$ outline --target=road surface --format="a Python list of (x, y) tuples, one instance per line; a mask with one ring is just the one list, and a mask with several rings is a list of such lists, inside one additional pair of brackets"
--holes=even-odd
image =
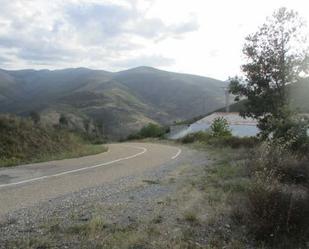
[(9, 212), (34, 205), (39, 202), (53, 199), (68, 193), (79, 191), (83, 189), (100, 185), (127, 176), (139, 174), (173, 160), (177, 160), (181, 155), (181, 149), (173, 146), (147, 143), (123, 143), (108, 145), (108, 152), (92, 156), (88, 156), (80, 158), (25, 165), (11, 168), (4, 168), (0, 169), (0, 217)]

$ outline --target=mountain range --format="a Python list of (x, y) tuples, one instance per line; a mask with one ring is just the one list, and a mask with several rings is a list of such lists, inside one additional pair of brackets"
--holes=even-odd
[(101, 70), (94, 70), (83, 68), (56, 70), (18, 70), (12, 71), (0, 69), (0, 112), (27, 116), (32, 111), (40, 112), (42, 121), (50, 124), (57, 123), (61, 114), (65, 114), (74, 125), (81, 127), (84, 119), (91, 119), (102, 123), (106, 134), (113, 138), (121, 138), (138, 129), (149, 122), (164, 124), (168, 124), (178, 120), (189, 119), (196, 116), (210, 112), (224, 106), (224, 93), (223, 89), (228, 83), (215, 79), (194, 75), (169, 72), (149, 67), (140, 67), (114, 73)]
[[(307, 77), (299, 80), (297, 83), (288, 85), (287, 89), (289, 94), (289, 101), (291, 110), (297, 113), (309, 114), (309, 77)], [(245, 104), (247, 100), (243, 98), (243, 100), (231, 104), (230, 107), (230, 111), (233, 112), (239, 112), (243, 110), (245, 106)], [(225, 108), (220, 108), (214, 111), (219, 112), (225, 111)]]

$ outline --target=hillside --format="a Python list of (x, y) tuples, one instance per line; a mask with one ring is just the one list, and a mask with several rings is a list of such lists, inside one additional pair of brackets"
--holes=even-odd
[[(291, 100), (291, 105), (293, 109), (294, 110), (300, 113), (309, 113), (309, 78), (305, 78), (298, 83), (300, 84), (297, 84), (290, 88), (291, 94), (290, 92)], [(224, 106), (213, 111), (203, 114), (194, 117), (189, 119), (185, 119), (181, 121), (176, 123), (177, 124), (179, 125), (184, 124), (191, 124), (203, 118), (208, 115), (212, 114), (214, 112), (225, 112), (226, 108)], [(239, 112), (244, 109), (244, 104), (245, 106), (246, 100), (244, 99), (237, 102), (232, 103), (230, 106), (230, 112)]]
[[(300, 113), (309, 113), (309, 97), (308, 99), (309, 93), (309, 78), (302, 79), (299, 83), (292, 86), (290, 85), (289, 91), (290, 89), (291, 106), (292, 108)], [(233, 112), (237, 112), (241, 111), (244, 107), (245, 101), (247, 100), (241, 100), (230, 105), (230, 111)], [(225, 111), (225, 107), (215, 110), (219, 112)]]
[(86, 138), (82, 138), (81, 134), (78, 134), (59, 127), (53, 127), (40, 124), (36, 124), (30, 119), (23, 118), (6, 115), (0, 115), (0, 167), (22, 164), (34, 162), (76, 157), (99, 153), (107, 150), (101, 145), (97, 145), (91, 144)]
[(210, 78), (192, 75), (168, 72), (148, 67), (141, 67), (115, 73), (99, 70), (93, 70), (84, 68), (57, 70), (24, 70), (14, 71), (0, 70), (0, 113), (12, 113), (20, 115), (28, 115), (31, 110), (41, 112), (42, 120), (49, 123), (54, 123), (58, 120), (61, 113), (66, 114), (77, 127), (83, 127), (84, 120), (93, 119), (103, 124), (105, 133), (113, 138), (119, 138), (125, 136), (150, 122), (165, 124), (178, 120), (188, 119), (201, 114), (212, 111), (224, 105), (224, 96), (221, 88), (227, 83)]

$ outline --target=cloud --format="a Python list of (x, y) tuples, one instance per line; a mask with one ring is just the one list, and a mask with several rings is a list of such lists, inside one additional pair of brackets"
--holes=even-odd
[[(103, 66), (113, 65), (120, 57), (123, 64), (134, 65), (137, 61), (150, 63), (150, 58), (154, 59), (157, 66), (168, 64), (166, 59), (157, 53), (148, 57), (142, 56), (144, 49), (156, 42), (161, 42), (169, 38), (178, 38), (190, 32), (196, 31), (199, 27), (196, 19), (190, 18), (182, 22), (172, 23), (167, 23), (155, 16), (148, 16), (144, 7), (150, 5), (152, 0), (144, 1), (142, 6), (139, 1), (134, 0), (118, 1), (99, 1), (69, 0), (65, 1), (55, 0), (31, 0), (27, 1), (21, 0), (2, 0), (0, 12), (0, 46), (3, 58), (13, 58), (12, 63), (33, 67), (49, 65), (55, 67), (77, 65), (91, 62), (91, 65)], [(0, 60), (0, 67), (4, 64), (4, 60)]]
[(5, 64), (10, 61), (10, 59), (6, 57), (2, 56), (0, 56), (0, 64)]
[(86, 4), (68, 5), (66, 9), (66, 18), (68, 22), (77, 32), (82, 30), (81, 34), (90, 34), (90, 36), (104, 40), (105, 39), (111, 39), (118, 36), (123, 36), (134, 35), (149, 39), (160, 38), (158, 37), (170, 35), (170, 36), (183, 34), (198, 30), (199, 27), (196, 19), (191, 18), (191, 19), (180, 23), (169, 25), (164, 23), (160, 18), (152, 17), (145, 17), (145, 14), (137, 9), (134, 5), (130, 7), (110, 4), (102, 4), (95, 3), (91, 4)]
[(103, 38), (112, 38), (115, 36), (120, 35), (124, 32), (123, 25), (136, 15), (129, 9), (122, 6), (107, 4), (83, 4), (67, 5), (65, 9), (65, 16), (69, 24), (77, 31), (95, 32), (95, 35), (101, 36)]
[(113, 63), (113, 66), (119, 69), (132, 68), (142, 66), (158, 67), (159, 66), (163, 67), (165, 66), (169, 66), (175, 63), (174, 59), (161, 56), (162, 55), (143, 55), (136, 57), (121, 61), (117, 61)]

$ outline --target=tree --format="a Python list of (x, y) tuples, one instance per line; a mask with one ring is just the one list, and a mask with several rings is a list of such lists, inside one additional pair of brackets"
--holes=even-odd
[(30, 115), (30, 117), (34, 123), (34, 124), (38, 124), (39, 123), (41, 118), (39, 113), (35, 111), (31, 111), (29, 115)]
[(262, 132), (266, 136), (272, 132), (275, 127), (271, 123), (273, 119), (288, 119), (290, 115), (288, 89), (298, 82), (301, 76), (308, 73), (309, 60), (308, 49), (303, 31), (304, 27), (304, 23), (296, 11), (281, 8), (274, 12), (272, 17), (268, 18), (266, 23), (255, 33), (247, 37), (243, 50), (247, 63), (242, 66), (242, 70), (246, 78), (242, 79), (237, 77), (231, 79), (230, 92), (236, 95), (236, 100), (243, 96), (247, 98), (244, 109), (240, 112), (243, 117), (252, 117), (258, 120), (258, 125)]

